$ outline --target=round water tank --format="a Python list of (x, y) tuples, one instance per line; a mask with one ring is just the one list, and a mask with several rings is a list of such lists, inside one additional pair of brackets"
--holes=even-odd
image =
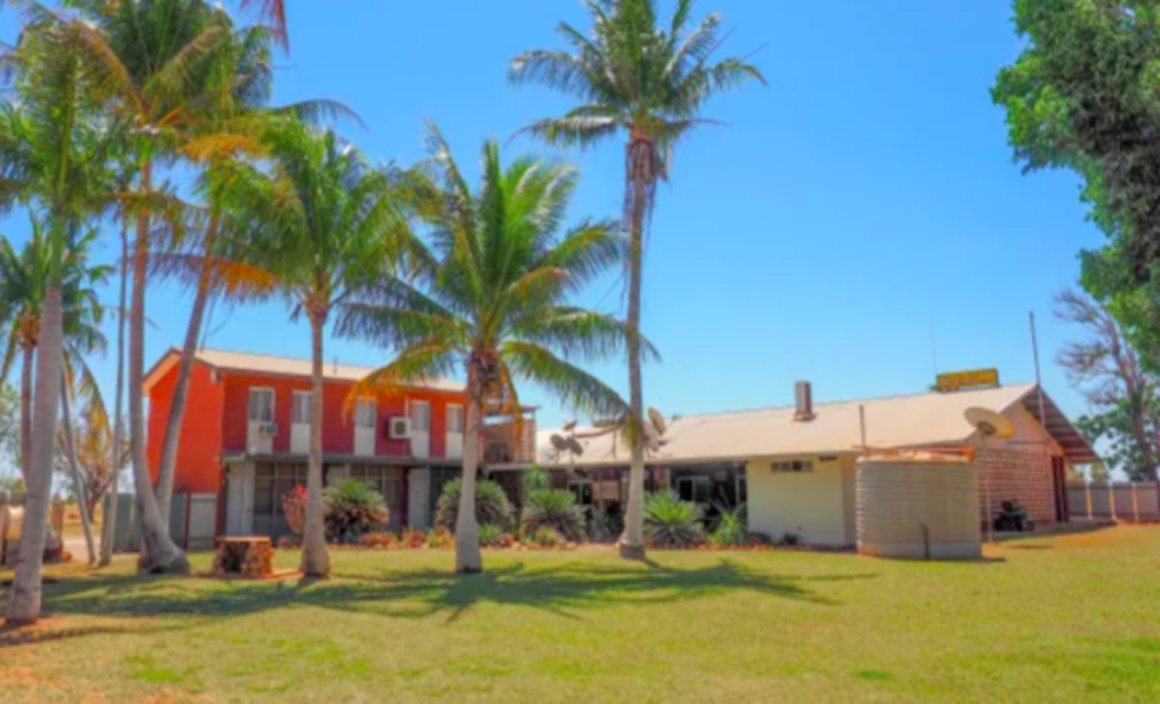
[(980, 513), (976, 468), (966, 458), (925, 453), (909, 453), (895, 456), (871, 456), (858, 462), (856, 490), (858, 552), (863, 555), (887, 558), (957, 560), (981, 558)]
[(0, 506), (0, 540), (18, 541), (21, 537), (24, 511), (23, 507), (18, 507), (9, 505)]

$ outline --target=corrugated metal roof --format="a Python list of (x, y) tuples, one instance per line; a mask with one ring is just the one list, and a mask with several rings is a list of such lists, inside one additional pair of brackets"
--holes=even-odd
[[(207, 349), (196, 352), (196, 360), (215, 369), (267, 375), (307, 378), (312, 376), (312, 362), (307, 359), (290, 358), (271, 355)], [(323, 365), (324, 379), (353, 382), (361, 380), (376, 369), (371, 367), (328, 362)], [(155, 365), (148, 375), (145, 384), (146, 391), (180, 359), (181, 349), (173, 348)], [(416, 387), (451, 392), (463, 392), (466, 386), (460, 381), (446, 379), (435, 379)]]
[[(666, 444), (649, 458), (649, 464), (706, 462), (795, 455), (835, 454), (853, 451), (861, 442), (859, 407), (865, 407), (868, 446), (890, 448), (964, 443), (975, 431), (963, 416), (968, 408), (978, 406), (1002, 412), (1027, 398), (1036, 388), (1034, 383), (954, 393), (931, 393), (814, 405), (816, 419), (804, 422), (795, 421), (795, 407), (786, 407), (681, 417), (671, 421), (664, 435)], [(627, 445), (614, 435), (578, 439), (585, 451), (581, 457), (556, 457), (550, 439), (555, 430), (538, 433), (538, 457), (551, 464), (586, 466), (627, 464), (629, 455)], [(1074, 437), (1067, 438), (1073, 447), (1077, 437), (1088, 454), (1095, 455), (1068, 423)]]

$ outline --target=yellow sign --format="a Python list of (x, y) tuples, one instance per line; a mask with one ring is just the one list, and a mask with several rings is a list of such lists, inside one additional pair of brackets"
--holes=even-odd
[(937, 379), (937, 387), (940, 392), (952, 392), (975, 388), (999, 386), (999, 373), (997, 369), (983, 369), (939, 375)]

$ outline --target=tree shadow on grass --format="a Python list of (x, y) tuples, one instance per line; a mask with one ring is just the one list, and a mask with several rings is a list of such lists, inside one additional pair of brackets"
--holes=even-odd
[(724, 559), (715, 564), (695, 569), (645, 569), (578, 562), (532, 569), (521, 563), (494, 568), (477, 575), (457, 575), (443, 571), (384, 571), (368, 574), (337, 573), (330, 582), (223, 583), (197, 579), (135, 578), (130, 585), (114, 578), (112, 585), (102, 585), (99, 577), (46, 588), (46, 600), (53, 613), (141, 617), (180, 615), (206, 618), (237, 616), (295, 606), (308, 606), (394, 618), (423, 618), (446, 613), (448, 623), (458, 620), (480, 604), (529, 607), (579, 621), (584, 610), (627, 604), (654, 605), (692, 600), (740, 591), (826, 606), (838, 603), (813, 591), (812, 584), (875, 578), (875, 574), (826, 575), (802, 577), (768, 575)]

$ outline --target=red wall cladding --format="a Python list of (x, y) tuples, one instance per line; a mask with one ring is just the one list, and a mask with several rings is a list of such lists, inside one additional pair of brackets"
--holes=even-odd
[[(271, 388), (274, 392), (275, 420), (280, 429), (273, 442), (274, 453), (289, 453), (292, 395), (294, 391), (311, 391), (309, 380), (287, 379), (257, 376), (229, 375), (225, 381), (225, 407), (223, 418), (225, 452), (245, 453), (247, 436), (249, 391), (253, 387)], [(354, 438), (353, 411), (346, 408), (347, 398), (352, 383), (327, 382), (324, 388), (323, 433), (323, 448), (325, 453), (340, 454), (353, 454)], [(447, 405), (463, 403), (460, 395), (419, 390), (407, 391), (406, 399), (431, 402), (430, 455), (437, 458), (445, 455)], [(391, 440), (386, 438), (386, 425), (389, 418), (404, 416), (406, 401), (401, 398), (379, 401), (376, 429), (376, 454), (405, 456), (410, 454), (410, 440)]]

